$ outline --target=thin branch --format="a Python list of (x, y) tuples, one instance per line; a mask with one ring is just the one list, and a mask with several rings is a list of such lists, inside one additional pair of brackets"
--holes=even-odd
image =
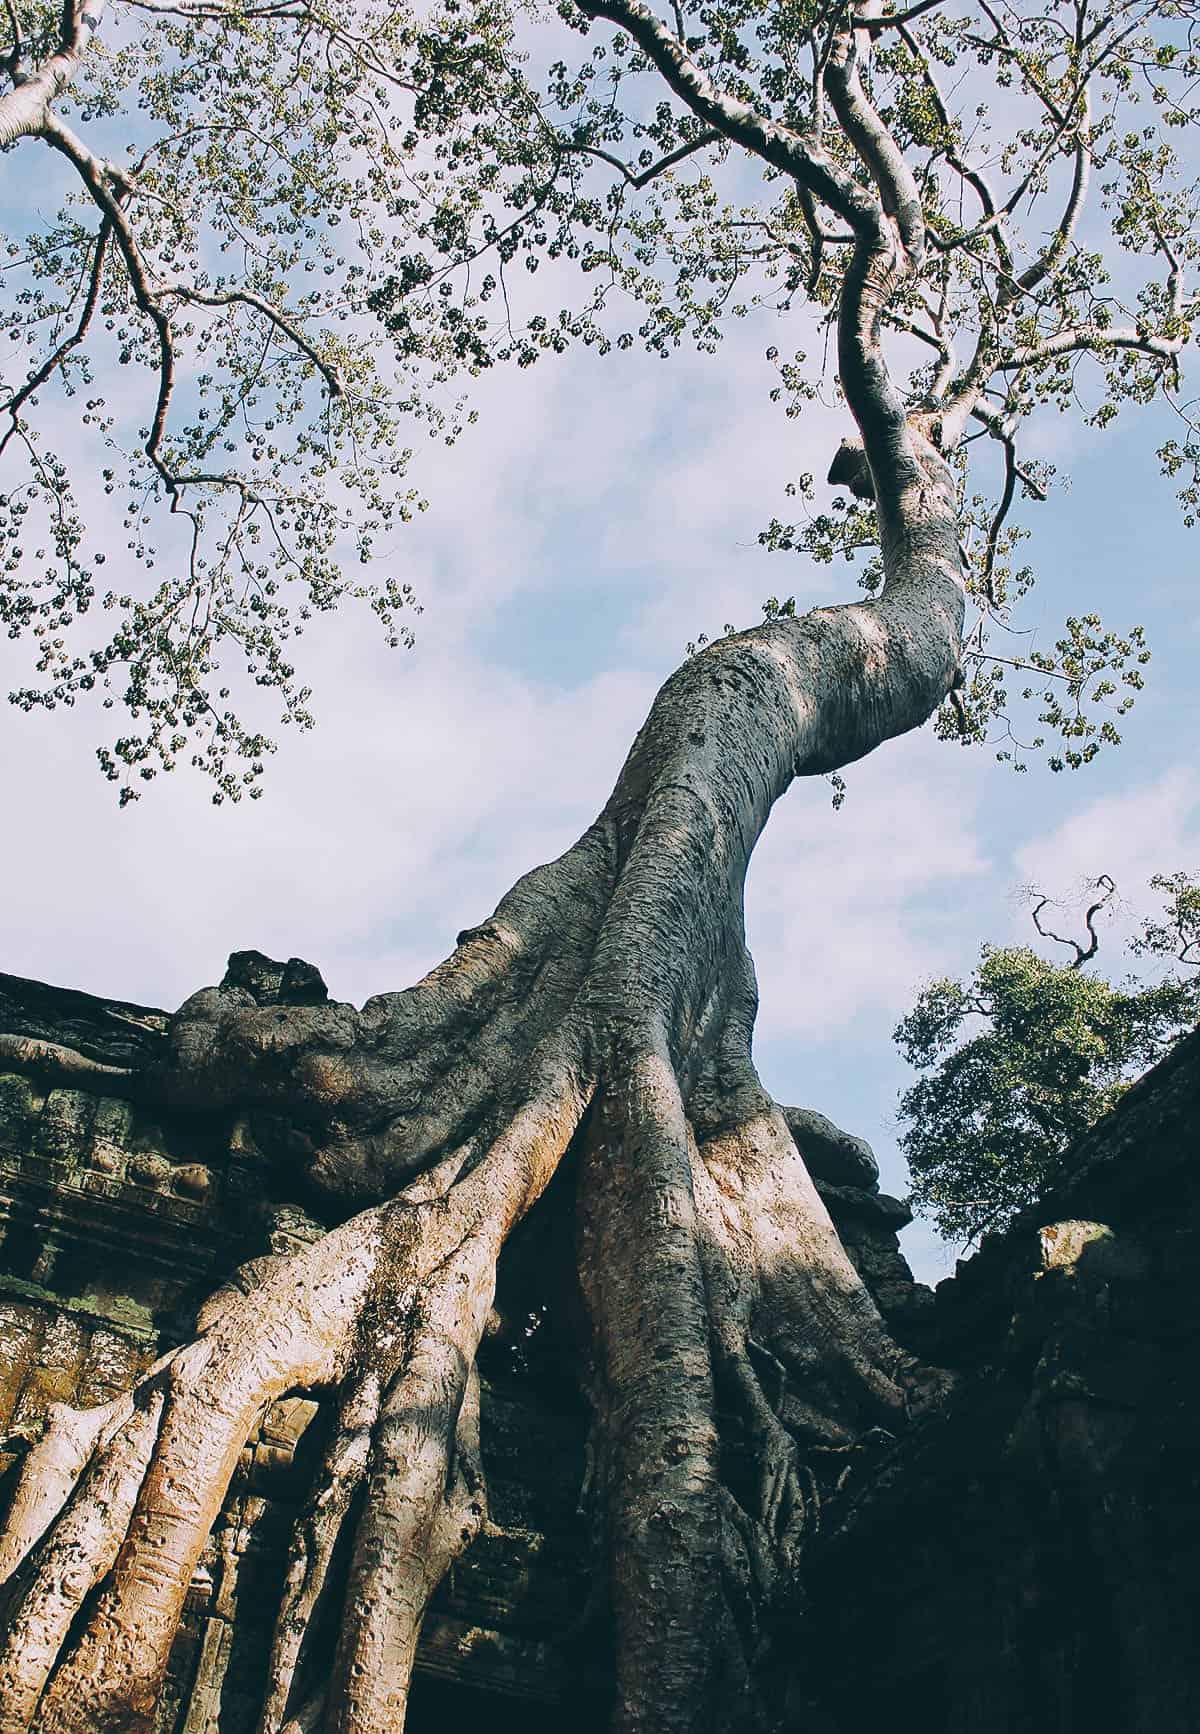
[(207, 292), (186, 284), (155, 284), (122, 202), (113, 187), (129, 192), (128, 178), (113, 165), (96, 156), (56, 115), (46, 114), (39, 135), (73, 164), (105, 219), (110, 234), (116, 239), (137, 308), (153, 323), (159, 347), (159, 385), (151, 426), (143, 449), (171, 499), (171, 511), (180, 510), (183, 491), (187, 486), (217, 486), (233, 488), (245, 499), (257, 500), (261, 497), (242, 478), (226, 473), (176, 473), (161, 455), (176, 376), (177, 362), (171, 317), (163, 302), (172, 298), (212, 307), (239, 305), (250, 307), (286, 336), (319, 372), (334, 399), (345, 396), (344, 385), (336, 369), (320, 354), (288, 316), (251, 291)]
[(22, 82), (24, 77), (22, 65), (26, 52), (26, 41), (20, 16), (14, 0), (5, 0), (5, 7), (12, 39), (11, 47), (3, 63), (14, 86)]
[(188, 0), (144, 0), (123, 0), (123, 4), (135, 10), (198, 21), (214, 21), (276, 19), (305, 23), (314, 21), (308, 7), (297, 0), (281, 0), (277, 3), (239, 8), (228, 5), (209, 5), (200, 0), (192, 3)]
[(678, 97), (709, 126), (764, 161), (803, 182), (813, 194), (834, 209), (856, 232), (877, 227), (879, 213), (875, 200), (810, 137), (771, 119), (737, 98), (719, 90), (683, 44), (641, 0), (582, 0), (581, 9), (590, 18), (602, 18), (624, 30), (638, 45)]
[(72, 162), (91, 195), (109, 221), (119, 247), (137, 306), (151, 320), (157, 334), (160, 357), (159, 390), (150, 432), (143, 449), (154, 466), (175, 503), (181, 485), (163, 461), (160, 450), (175, 379), (176, 361), (170, 318), (161, 305), (126, 212), (110, 183), (114, 176), (113, 166), (96, 156), (58, 117), (47, 113), (40, 132), (45, 141)]
[[(981, 172), (966, 162), (953, 141), (956, 128), (940, 86), (924, 50), (908, 30), (901, 27), (901, 38), (918, 61), (923, 82), (929, 94), (947, 141), (943, 148), (945, 157), (950, 166), (977, 195), (985, 220), (995, 219), (997, 208), (992, 188)], [(996, 223), (990, 231), (1002, 268), (1011, 269), (1012, 261), (1002, 224)], [(934, 244), (940, 251), (958, 243), (945, 244), (934, 236)]]
[(807, 290), (810, 296), (814, 295), (819, 281), (824, 262), (825, 235), (819, 220), (815, 202), (808, 187), (797, 185), (797, 201), (811, 241), (810, 265), (807, 282)]
[(598, 146), (568, 141), (556, 140), (556, 148), (565, 153), (586, 154), (603, 161), (620, 172), (628, 185), (635, 189), (641, 189), (659, 175), (702, 148), (719, 141), (722, 135), (710, 127), (692, 139), (685, 142), (642, 171), (635, 171), (613, 154)]
[[(1019, 670), (1034, 672), (1047, 679), (1056, 679), (1071, 682), (1075, 677), (1061, 670), (1043, 667), (1039, 664), (1020, 659), (1010, 658), (982, 649), (972, 649), (968, 654), (976, 660), (993, 662)], [(1003, 620), (998, 622), (1003, 626)]]
[[(1012, 437), (1003, 416), (980, 402), (971, 409), (971, 417), (979, 422), (996, 438), (1002, 441)], [(1034, 498), (1044, 503), (1047, 498), (1046, 488), (1035, 474), (1018, 463), (1016, 467), (1016, 475), (1029, 494)]]
[(1005, 456), (1005, 480), (1002, 495), (990, 525), (985, 548), (982, 579), (984, 592), (990, 604), (993, 608), (998, 605), (994, 587), (994, 569), (1001, 532), (1014, 498), (1017, 478), (1016, 473), (1015, 448), (1011, 435), (1000, 434)]
[(104, 259), (113, 228), (107, 215), (102, 221), (96, 240), (85, 300), (74, 331), (56, 347), (53, 352), (0, 409), (7, 411), (12, 421), (0, 441), (1, 456), (19, 425), (20, 412), (24, 405), (64, 362), (69, 354), (82, 342), (92, 322), (101, 290)]
[[(1074, 236), (1087, 196), (1090, 176), (1091, 154), (1088, 132), (1091, 115), (1089, 78), (1085, 76), (1080, 93), (1074, 165), (1071, 188), (1063, 215), (1048, 245), (1037, 259), (1010, 285), (1002, 286), (1001, 294), (1006, 302), (1032, 292), (1052, 273)], [(1076, 53), (1081, 57), (1083, 25), (1086, 14), (1086, 0), (1077, 8)]]
[(1073, 951), (1075, 955), (1070, 967), (1074, 970), (1080, 968), (1095, 956), (1099, 945), (1099, 940), (1095, 925), (1095, 917), (1100, 913), (1116, 894), (1116, 883), (1106, 874), (1101, 874), (1095, 882), (1096, 889), (1103, 889), (1103, 895), (1088, 907), (1084, 917), (1085, 928), (1089, 937), (1087, 947), (1081, 946), (1077, 941), (1063, 937), (1043, 927), (1040, 917), (1042, 911), (1054, 901), (1047, 896), (1042, 896), (1032, 911), (1032, 919), (1035, 927), (1040, 936)]
[(260, 296), (249, 290), (214, 292), (204, 291), (188, 284), (176, 282), (162, 287), (157, 291), (160, 298), (171, 296), (198, 305), (214, 308), (244, 305), (258, 312), (306, 357), (324, 380), (332, 399), (340, 399), (346, 396), (345, 385), (338, 371), (313, 345), (287, 315)]
[(1055, 104), (1051, 104), (1042, 91), (1031, 81), (1031, 88), (1048, 109), (1055, 124), (1051, 135), (1002, 205), (996, 207), (972, 228), (948, 239), (933, 237), (933, 244), (941, 251), (952, 251), (972, 243), (999, 228), (1013, 215), (1021, 201), (1074, 125), (1077, 108), (1086, 103), (1089, 78), (1096, 69), (1094, 64), (1078, 83), (1064, 112)]
[(943, 4), (945, 0), (918, 0), (920, 2), (900, 12), (875, 16), (855, 16), (851, 21), (852, 28), (868, 30), (873, 36), (889, 28), (903, 29), (907, 25), (928, 12)]

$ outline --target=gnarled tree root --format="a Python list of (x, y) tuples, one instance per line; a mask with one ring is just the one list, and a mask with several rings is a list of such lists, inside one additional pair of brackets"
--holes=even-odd
[[(59, 1416), (30, 1458), (1, 1555), (12, 1574), (4, 1734), (134, 1734), (151, 1722), (190, 1579), (245, 1444), (270, 1404), (291, 1392), (331, 1398), (339, 1420), (311, 1502), (301, 1516), (271, 1657), (262, 1733), (312, 1727), (330, 1734), (397, 1734), (422, 1617), (439, 1577), (484, 1521), (475, 1361), (507, 1235), (542, 1194), (570, 1147), (576, 1151), (580, 1281), (591, 1325), (589, 1359), (616, 1631), (618, 1734), (754, 1727), (761, 1608), (789, 1572), (812, 1509), (802, 1462), (804, 1444), (835, 1444), (903, 1418), (910, 1374), (845, 1254), (784, 1123), (750, 1061), (756, 992), (741, 921), (745, 869), (773, 802), (795, 776), (844, 763), (922, 719), (953, 682), (963, 610), (952, 478), (927, 447), (904, 484), (920, 534), (884, 525), (889, 582), (879, 601), (766, 624), (695, 656), (663, 688), (600, 818), (560, 860), (530, 872), (421, 984), (365, 1006), (261, 1003), (237, 980), (186, 1003), (143, 1086), (179, 1103), (227, 1104), (255, 1117), (265, 1140), (282, 1116), (309, 1183), (363, 1209), (301, 1253), (262, 1262), (258, 1287), (220, 1291), (195, 1341), (163, 1360), (129, 1398), (91, 1416)], [(341, 1533), (348, 1564), (332, 1677), (319, 1683), (306, 1663), (313, 1622), (327, 1614)]]
[[(580, 1276), (590, 1316), (618, 1659), (618, 1729), (731, 1727), (731, 1705), (751, 1716), (760, 1608), (795, 1561), (809, 1509), (801, 1460), (804, 1442), (846, 1440), (868, 1425), (903, 1418), (905, 1361), (888, 1339), (839, 1242), (780, 1115), (758, 1086), (739, 1043), (711, 1062), (727, 1071), (706, 1093), (744, 1116), (714, 1131), (689, 1115), (674, 1065), (649, 1031), (613, 1067), (620, 1082), (595, 1089), (562, 1030), (541, 1057), (534, 1091), (484, 1153), (460, 1152), (390, 1202), (365, 1211), (293, 1257), (265, 1262), (258, 1288), (224, 1290), (195, 1343), (162, 1359), (128, 1397), (84, 1415), (60, 1413), (30, 1456), (13, 1516), (3, 1732), (144, 1728), (151, 1721), (188, 1583), (243, 1446), (270, 1404), (291, 1391), (335, 1394), (338, 1418), (296, 1530), (269, 1666), (260, 1733), (384, 1734), (402, 1727), (420, 1623), (437, 1582), (485, 1521), (486, 1501), (479, 1451), (477, 1350), (492, 1307), (498, 1258), (509, 1231), (542, 1192), (594, 1103), (577, 1145)], [(724, 1466), (730, 1413), (755, 1467), (750, 1484), (731, 1489)], [(311, 1637), (323, 1617), (339, 1631), (331, 1676), (321, 1681), (308, 1665)], [(329, 1567), (341, 1538), (349, 1564), (335, 1593)], [(742, 1073), (728, 1075), (730, 1050), (741, 1054)]]

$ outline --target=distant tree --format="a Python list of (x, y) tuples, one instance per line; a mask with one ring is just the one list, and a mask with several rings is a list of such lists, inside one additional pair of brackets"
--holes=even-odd
[(1128, 947), (1135, 956), (1174, 964), (1158, 981), (1110, 980), (1087, 969), (1098, 952), (1097, 918), (1116, 893), (1107, 876), (1096, 883), (1100, 895), (1084, 913), (1085, 940), (1061, 939), (1043, 924), (1049, 899), (1039, 897), (1032, 914), (1040, 934), (1072, 949), (1069, 962), (1051, 962), (1028, 947), (983, 947), (971, 979), (931, 982), (894, 1034), (906, 1060), (926, 1074), (901, 1095), (902, 1146), (910, 1166), (913, 1202), (951, 1239), (969, 1241), (1004, 1223), (1062, 1177), (1072, 1142), (1114, 1104), (1130, 1083), (1196, 1023), (1199, 1013), (1200, 943), (1200, 881), (1184, 872), (1155, 876), (1149, 883), (1165, 900), (1162, 914), (1145, 920)]

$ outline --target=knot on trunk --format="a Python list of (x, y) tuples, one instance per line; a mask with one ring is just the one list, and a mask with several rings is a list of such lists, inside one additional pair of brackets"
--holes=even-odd
[(856, 498), (866, 501), (875, 501), (875, 489), (862, 441), (858, 439), (847, 438), (843, 440), (829, 468), (827, 479), (830, 484), (847, 487)]

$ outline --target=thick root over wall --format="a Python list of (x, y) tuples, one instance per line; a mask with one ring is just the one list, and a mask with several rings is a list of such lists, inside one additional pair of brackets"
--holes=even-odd
[[(297, 991), (311, 1003), (264, 1005), (236, 982), (195, 995), (173, 1021), (167, 1060), (142, 1085), (177, 1103), (237, 1106), (277, 1135), (282, 1121), (312, 1185), (357, 1213), (305, 1251), (265, 1261), (203, 1310), (195, 1340), (161, 1359), (127, 1396), (85, 1414), (60, 1408), (26, 1461), (0, 1554), (8, 1601), (0, 1663), (0, 1734), (131, 1733), (150, 1724), (191, 1575), (245, 1444), (271, 1402), (296, 1391), (325, 1397), (337, 1416), (296, 1533), (271, 1656), (261, 1733), (398, 1734), (423, 1614), (438, 1580), (485, 1522), (475, 1357), (493, 1310), (497, 1262), (509, 1232), (541, 1195), (569, 1151), (575, 1167), (577, 1264), (591, 1337), (584, 1350), (616, 1636), (615, 1731), (666, 1734), (761, 1725), (754, 1678), (763, 1614), (791, 1567), (807, 1521), (803, 1447), (845, 1444), (870, 1427), (902, 1420), (912, 1369), (888, 1337), (750, 1060), (756, 992), (741, 925), (745, 868), (773, 803), (794, 777), (844, 764), (921, 721), (955, 682), (963, 602), (951, 479), (938, 454), (917, 441), (903, 542), (880, 600), (769, 623), (693, 657), (663, 688), (600, 818), (564, 857), (527, 875), (420, 985), (355, 1009)], [(338, 1629), (333, 1667), (314, 1667), (314, 1630)], [(728, 1473), (728, 1417), (736, 1417), (742, 1474)]]

